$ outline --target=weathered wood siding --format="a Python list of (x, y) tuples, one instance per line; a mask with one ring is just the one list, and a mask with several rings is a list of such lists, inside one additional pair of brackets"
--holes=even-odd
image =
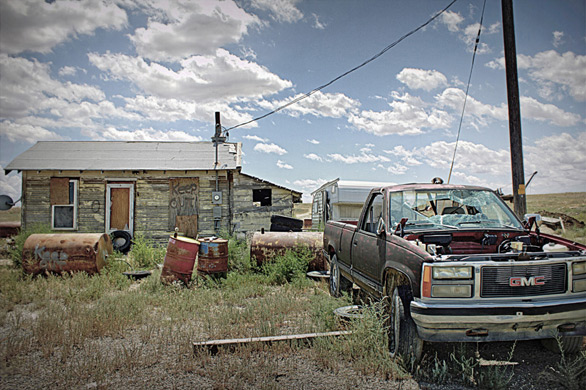
[[(255, 178), (237, 173), (234, 175), (233, 194), (233, 220), (234, 232), (244, 232), (260, 230), (262, 228), (269, 230), (271, 222), (270, 221), (272, 215), (277, 215), (292, 216), (293, 204), (293, 196), (292, 191)], [(255, 206), (253, 202), (253, 189), (272, 189), (272, 206)]]
[[(23, 179), (22, 220), (24, 229), (37, 224), (51, 227), (50, 181), (51, 177), (60, 177), (78, 180), (78, 191), (77, 232), (106, 232), (106, 187), (109, 182), (128, 182), (134, 184), (134, 233), (138, 233), (164, 244), (173, 232), (172, 226), (175, 222), (170, 220), (170, 203), (173, 199), (171, 181), (178, 179), (197, 179), (197, 199), (194, 205), (197, 216), (197, 228), (200, 235), (210, 235), (217, 234), (214, 228), (214, 207), (219, 207), (221, 212), (219, 230), (223, 232), (244, 232), (270, 228), (270, 219), (273, 214), (292, 216), (293, 202), (292, 191), (237, 172), (219, 171), (219, 189), (222, 193), (223, 200), (221, 205), (212, 204), (212, 192), (216, 190), (216, 177), (214, 171), (48, 171), (23, 171)], [(253, 189), (268, 189), (272, 190), (272, 205), (259, 207), (253, 204)]]

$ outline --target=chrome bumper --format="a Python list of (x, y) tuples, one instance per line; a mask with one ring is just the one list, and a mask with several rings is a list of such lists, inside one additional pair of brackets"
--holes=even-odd
[(466, 305), (459, 304), (431, 303), (416, 301), (411, 302), (411, 316), (417, 326), (418, 333), (421, 338), (428, 341), (460, 342), (477, 341), (506, 341), (550, 338), (559, 335), (573, 336), (586, 335), (586, 298), (583, 296), (578, 298), (530, 302), (500, 303), (483, 304), (471, 301)]

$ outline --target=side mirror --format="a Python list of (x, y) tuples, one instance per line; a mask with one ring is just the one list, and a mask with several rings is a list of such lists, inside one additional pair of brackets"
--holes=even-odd
[(379, 236), (383, 235), (386, 231), (386, 226), (382, 217), (378, 221), (376, 228), (376, 235)]
[(525, 214), (524, 217), (524, 224), (530, 229), (531, 229), (533, 224), (535, 224), (539, 228), (542, 224), (542, 218), (540, 214)]

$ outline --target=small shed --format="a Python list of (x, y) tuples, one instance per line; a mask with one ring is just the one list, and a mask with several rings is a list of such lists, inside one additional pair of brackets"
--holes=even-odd
[(23, 229), (36, 224), (48, 225), (57, 232), (112, 232), (122, 230), (131, 234), (140, 233), (161, 243), (165, 242), (176, 227), (188, 236), (217, 234), (223, 232), (236, 234), (270, 227), (270, 215), (277, 214), (291, 216), (294, 203), (301, 201), (301, 193), (241, 172), (241, 143), (218, 143), (216, 160), (216, 148), (213, 142), (163, 142), (43, 141), (36, 144), (18, 156), (5, 167), (6, 174), (14, 170), (22, 172), (21, 220)]
[(388, 182), (377, 182), (359, 181), (341, 180), (338, 178), (324, 184), (312, 193), (312, 227), (319, 229), (324, 227), (326, 220), (347, 221), (355, 221), (359, 219), (364, 202), (372, 188), (395, 184)]

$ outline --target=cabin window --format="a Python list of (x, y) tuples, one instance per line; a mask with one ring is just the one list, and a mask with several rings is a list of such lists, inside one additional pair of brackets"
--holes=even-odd
[(51, 178), (50, 187), (50, 196), (52, 212), (52, 229), (61, 230), (73, 230), (77, 229), (77, 206), (78, 180), (66, 178)]
[(257, 189), (253, 190), (253, 204), (257, 206), (271, 206), (272, 204), (272, 190), (270, 189)]

